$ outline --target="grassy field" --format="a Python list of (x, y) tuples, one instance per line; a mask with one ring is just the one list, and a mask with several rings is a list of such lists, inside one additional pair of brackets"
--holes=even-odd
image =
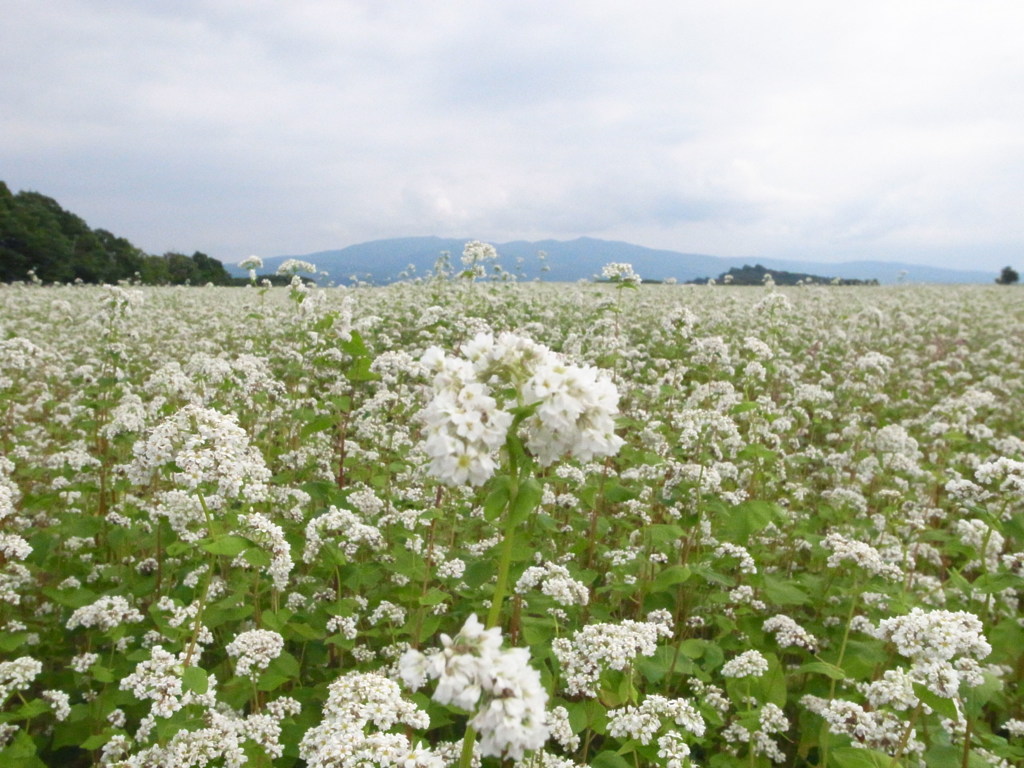
[(391, 766), (498, 765), (613, 768), (712, 766), (1024, 766), (1024, 432), (1024, 293), (1002, 287), (762, 287), (487, 283), (455, 278), (368, 288), (184, 288), (0, 286), (0, 766)]

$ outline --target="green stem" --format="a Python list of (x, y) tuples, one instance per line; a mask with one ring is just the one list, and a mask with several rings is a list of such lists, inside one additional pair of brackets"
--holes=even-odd
[(890, 768), (894, 768), (899, 765), (899, 762), (902, 757), (910, 738), (922, 709), (920, 703), (913, 711), (910, 719), (890, 763)]
[[(206, 577), (199, 598), (199, 604), (193, 625), (192, 633), (187, 650), (183, 666), (189, 666), (194, 652), (202, 625), (202, 619), (216, 564), (216, 555), (210, 554)], [(209, 535), (213, 536), (213, 521), (202, 493), (196, 493), (207, 522)]]
[[(859, 597), (860, 591), (860, 585), (859, 580), (854, 586), (853, 596), (846, 620), (844, 633), (835, 666), (841, 667), (844, 660), (850, 634), (852, 621)], [(822, 756), (820, 764), (821, 768), (825, 768), (828, 764), (831, 737), (830, 731), (826, 730), (822, 738), (821, 748)], [(833, 677), (830, 684), (829, 700), (834, 699), (837, 682)]]
[(511, 518), (511, 511), (514, 505), (518, 491), (518, 479), (513, 474), (513, 486), (510, 491), (509, 498), (505, 511), (505, 527), (500, 557), (497, 581), (486, 623), (487, 629), (499, 625), (502, 607), (508, 588), (508, 580), (511, 562), (515, 530)]
[(476, 735), (475, 729), (471, 726), (467, 725), (462, 748), (459, 764), (459, 768), (471, 768), (472, 765), (473, 751)]
[(183, 664), (186, 667), (190, 666), (191, 661), (202, 625), (202, 619), (207, 599), (210, 589), (216, 561), (216, 556), (211, 554), (205, 580), (200, 596), (200, 600), (198, 608), (193, 624), (192, 634)]

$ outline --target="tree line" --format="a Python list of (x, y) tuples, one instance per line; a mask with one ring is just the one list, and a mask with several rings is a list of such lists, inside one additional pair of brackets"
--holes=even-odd
[(171, 251), (160, 256), (147, 254), (127, 240), (103, 229), (91, 229), (82, 218), (64, 209), (53, 199), (37, 192), (23, 191), (13, 194), (4, 182), (0, 180), (0, 281), (7, 282), (35, 279), (47, 283), (64, 283), (78, 281), (89, 283), (115, 283), (121, 280), (134, 280), (153, 285), (184, 284), (201, 285), (205, 284), (228, 285), (235, 282), (221, 262), (198, 251), (189, 256)]

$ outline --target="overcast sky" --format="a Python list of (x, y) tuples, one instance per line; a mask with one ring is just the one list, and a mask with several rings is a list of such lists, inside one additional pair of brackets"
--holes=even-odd
[(428, 234), (489, 240), (594, 237), (721, 256), (773, 256), (838, 261), (866, 258), (993, 270), (1024, 261), (1024, 1), (793, 0), (404, 0), (0, 0), (0, 177), (13, 191), (32, 189), (152, 253), (200, 250), (229, 263), (250, 255), (297, 255), (385, 237)]

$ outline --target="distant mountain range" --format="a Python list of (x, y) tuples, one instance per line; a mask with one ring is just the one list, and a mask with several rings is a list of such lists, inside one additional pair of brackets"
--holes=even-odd
[[(628, 262), (642, 278), (662, 281), (673, 277), (681, 283), (701, 278), (715, 278), (732, 268), (759, 264), (770, 270), (801, 272), (832, 278), (875, 280), (884, 285), (901, 282), (924, 283), (992, 283), (996, 276), (992, 273), (877, 261), (833, 263), (754, 257), (728, 258), (647, 248), (633, 244), (584, 237), (569, 241), (546, 240), (534, 242), (521, 241), (494, 243), (502, 268), (524, 280), (573, 282), (599, 275), (603, 266), (611, 262)], [(452, 269), (460, 270), (463, 247), (470, 238), (457, 239), (428, 236), (377, 240), (334, 250), (299, 255), (265, 258), (261, 274), (273, 273), (281, 263), (290, 258), (311, 262), (322, 274), (317, 278), (320, 284), (349, 284), (355, 279), (378, 285), (430, 274), (442, 252), (449, 251)], [(224, 265), (237, 277), (247, 273), (233, 265)]]

